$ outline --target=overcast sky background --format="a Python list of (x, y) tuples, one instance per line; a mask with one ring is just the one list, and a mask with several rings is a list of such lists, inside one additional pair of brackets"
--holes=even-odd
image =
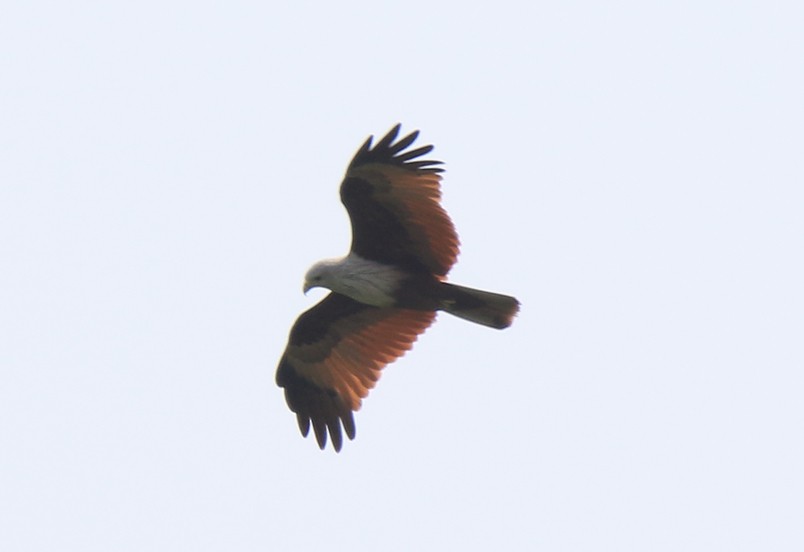
[[(800, 2), (337, 2), (146, 2), (128, 3), (31, 1), (5, 3), (0, 23), (0, 545), (3, 551), (286, 550), (804, 550), (804, 267), (804, 9)], [(502, 333), (443, 315), (404, 358), (389, 367), (357, 416), (358, 437), (337, 454), (302, 438), (273, 375), (291, 324), (324, 293), (301, 294), (302, 275), (315, 260), (345, 254), (351, 234), (337, 188), (350, 157), (369, 134), (382, 134), (398, 121), (436, 147), (432, 157), (445, 161), (444, 201), (464, 244), (452, 281), (518, 296), (524, 307), (514, 326)]]

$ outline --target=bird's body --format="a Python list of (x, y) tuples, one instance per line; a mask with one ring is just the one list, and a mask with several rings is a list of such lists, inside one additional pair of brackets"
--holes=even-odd
[(440, 204), (440, 162), (414, 160), (432, 150), (431, 145), (404, 152), (417, 138), (417, 131), (395, 142), (399, 129), (398, 124), (372, 148), (370, 137), (353, 158), (341, 187), (341, 198), (350, 216), (353, 236), (351, 250), (345, 257), (317, 262), (306, 274), (304, 288), (325, 287), (332, 293), (298, 318), (290, 333), (288, 345), (277, 370), (277, 384), (284, 389), (289, 407), (296, 413), (302, 434), (308, 435), (311, 422), (320, 448), (325, 448), (328, 432), (336, 451), (342, 446), (341, 425), (350, 439), (355, 437), (353, 413), (375, 384), (383, 367), (403, 354), (432, 322), (439, 309), (473, 322), (500, 329), (510, 325), (520, 306), (514, 297), (454, 285), (443, 280), (457, 258), (459, 241), (452, 222)]
[(344, 295), (364, 304), (379, 307), (387, 307), (396, 306), (396, 300), (395, 295), (405, 277), (404, 271), (394, 266), (367, 260), (353, 253), (341, 258), (324, 260), (317, 263), (309, 270), (305, 280), (305, 291), (315, 287), (325, 287), (334, 292)]

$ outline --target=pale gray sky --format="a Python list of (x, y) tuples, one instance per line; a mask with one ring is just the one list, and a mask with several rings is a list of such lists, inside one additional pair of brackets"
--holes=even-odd
[[(3, 551), (296, 550), (798, 551), (804, 548), (804, 313), (804, 167), (804, 8), (800, 2), (403, 2), (298, 3), (234, 2), (10, 2), (0, 18), (0, 545)], [(291, 324), (324, 293), (301, 294), (302, 275), (313, 261), (347, 252), (350, 228), (336, 189), (350, 157), (368, 134), (382, 134), (398, 121), (436, 147), (433, 157), (445, 161), (444, 200), (464, 243), (452, 281), (517, 295), (524, 309), (513, 327), (501, 333), (442, 315), (407, 356), (390, 366), (356, 418), (359, 436), (338, 455), (302, 438), (273, 378)]]

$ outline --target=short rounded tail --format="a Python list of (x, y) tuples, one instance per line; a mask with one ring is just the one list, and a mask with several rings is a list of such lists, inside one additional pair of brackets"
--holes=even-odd
[(443, 296), (441, 302), (441, 309), (451, 314), (466, 320), (497, 329), (502, 329), (511, 325), (521, 305), (514, 297), (470, 288), (448, 283), (442, 283)]

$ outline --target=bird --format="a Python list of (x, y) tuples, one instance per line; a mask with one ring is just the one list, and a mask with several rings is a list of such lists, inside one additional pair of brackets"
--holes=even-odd
[(447, 283), (446, 276), (457, 260), (460, 244), (454, 225), (441, 204), (441, 161), (421, 159), (433, 150), (432, 144), (410, 149), (418, 137), (418, 130), (397, 140), (402, 124), (397, 124), (374, 145), (370, 135), (352, 158), (340, 187), (340, 198), (350, 217), (352, 235), (351, 248), (345, 257), (318, 261), (306, 273), (303, 288), (304, 293), (315, 287), (331, 290), (319, 303), (300, 315), (290, 330), (287, 345), (276, 370), (276, 384), (283, 389), (288, 407), (295, 413), (301, 434), (307, 438), (311, 425), (319, 448), (325, 450), (328, 436), (336, 453), (341, 450), (344, 432), (351, 441), (356, 437), (354, 414), (380, 377), (381, 370), (411, 349), (418, 336), (432, 324), (439, 310), (472, 322), (500, 330), (511, 325), (521, 306), (515, 297)]

